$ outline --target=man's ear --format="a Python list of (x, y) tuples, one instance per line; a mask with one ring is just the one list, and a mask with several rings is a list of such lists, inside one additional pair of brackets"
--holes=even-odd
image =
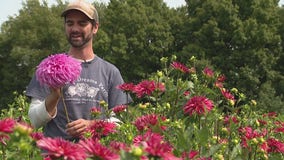
[(99, 26), (98, 22), (97, 24), (96, 22), (93, 26), (93, 34), (96, 34), (98, 30)]

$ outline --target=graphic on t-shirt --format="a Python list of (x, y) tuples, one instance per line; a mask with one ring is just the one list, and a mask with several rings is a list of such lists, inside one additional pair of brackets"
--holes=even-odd
[(69, 86), (69, 88), (67, 90), (67, 94), (72, 97), (77, 96), (81, 97), (85, 97), (94, 98), (97, 94), (99, 90), (99, 88), (92, 87), (90, 86), (86, 83), (78, 83), (73, 86)]
[(82, 101), (95, 101), (95, 98), (99, 91), (99, 88), (98, 88), (91, 86), (87, 83), (77, 83), (74, 85), (72, 85), (67, 88), (65, 93), (66, 95), (66, 100), (73, 100), (78, 101), (79, 98), (82, 104)]

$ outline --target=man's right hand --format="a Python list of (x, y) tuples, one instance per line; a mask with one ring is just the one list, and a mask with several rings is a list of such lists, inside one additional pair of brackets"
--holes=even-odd
[(46, 109), (48, 113), (52, 116), (54, 116), (54, 115), (56, 112), (56, 108), (61, 96), (61, 89), (59, 88), (50, 88), (50, 92), (51, 90), (50, 94), (46, 97), (45, 102)]

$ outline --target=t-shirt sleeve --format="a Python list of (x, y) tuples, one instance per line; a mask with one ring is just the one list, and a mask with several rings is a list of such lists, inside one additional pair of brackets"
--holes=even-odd
[(132, 100), (130, 96), (122, 91), (123, 90), (117, 89), (118, 85), (120, 85), (124, 83), (124, 81), (119, 70), (116, 67), (113, 71), (111, 76), (110, 77), (109, 100), (109, 108), (112, 108), (116, 106), (117, 105), (127, 104), (131, 102), (132, 102)]
[(57, 108), (56, 110), (56, 114), (55, 112), (54, 116), (49, 115), (49, 114), (46, 109), (45, 102), (46, 101), (41, 101), (37, 99), (33, 98), (32, 98), (29, 110), (28, 115), (32, 124), (35, 128), (38, 128), (44, 126), (57, 115)]
[(50, 92), (48, 87), (40, 84), (37, 80), (35, 75), (34, 75), (27, 87), (26, 92), (26, 96), (30, 97), (31, 98), (35, 98), (40, 100), (43, 101)]

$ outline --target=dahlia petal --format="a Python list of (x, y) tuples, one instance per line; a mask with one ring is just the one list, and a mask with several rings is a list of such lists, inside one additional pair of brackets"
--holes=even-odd
[(79, 78), (82, 68), (81, 69), (81, 64), (80, 62), (64, 53), (60, 53), (62, 54), (58, 54), (50, 55), (39, 64), (36, 71), (36, 77), (38, 81), (39, 81), (41, 85), (46, 85), (53, 88), (59, 88), (69, 83), (73, 83)]

